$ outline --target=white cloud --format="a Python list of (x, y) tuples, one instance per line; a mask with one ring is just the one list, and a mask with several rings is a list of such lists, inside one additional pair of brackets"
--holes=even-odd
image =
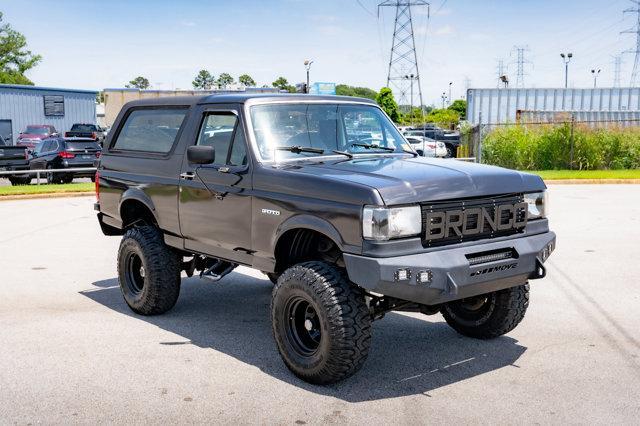
[(435, 36), (444, 36), (453, 34), (456, 30), (450, 25), (444, 25), (444, 26), (434, 29), (434, 32), (433, 32)]
[(183, 26), (190, 27), (195, 27), (196, 25), (196, 23), (192, 21), (188, 21), (184, 20), (179, 23)]

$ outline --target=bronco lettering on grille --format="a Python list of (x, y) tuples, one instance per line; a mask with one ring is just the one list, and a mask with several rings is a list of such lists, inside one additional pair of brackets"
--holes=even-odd
[(528, 219), (527, 215), (528, 209), (527, 203), (522, 202), (514, 204), (503, 204), (494, 208), (492, 213), (484, 207), (479, 207), (462, 210), (451, 210), (444, 212), (427, 212), (426, 217), (426, 231), (425, 240), (430, 241), (456, 236), (461, 237), (484, 233), (489, 231), (494, 232), (525, 228)]

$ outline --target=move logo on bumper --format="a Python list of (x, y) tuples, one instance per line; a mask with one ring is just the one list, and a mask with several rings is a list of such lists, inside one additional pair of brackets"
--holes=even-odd
[(487, 274), (495, 272), (504, 271), (517, 268), (518, 263), (516, 262), (514, 263), (499, 266), (491, 267), (480, 270), (477, 270), (471, 273), (470, 276), (473, 277)]

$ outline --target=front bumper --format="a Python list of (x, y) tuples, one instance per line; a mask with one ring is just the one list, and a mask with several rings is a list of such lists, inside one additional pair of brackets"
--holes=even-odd
[[(530, 279), (541, 278), (545, 275), (543, 265), (556, 243), (556, 236), (552, 231), (538, 234), (496, 242), (490, 242), (464, 247), (443, 247), (441, 250), (417, 254), (383, 258), (368, 257), (344, 253), (344, 259), (350, 280), (369, 291), (421, 304), (432, 305), (487, 293), (523, 284)], [(508, 252), (513, 256), (504, 260), (491, 261), (491, 253)], [(471, 265), (470, 257), (482, 260), (481, 256), (488, 252), (487, 261)], [(421, 282), (417, 277), (427, 275), (431, 279), (427, 282)], [(405, 271), (407, 279), (398, 279), (399, 271)]]

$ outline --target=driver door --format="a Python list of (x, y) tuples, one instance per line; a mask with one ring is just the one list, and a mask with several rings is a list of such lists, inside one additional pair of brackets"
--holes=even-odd
[(204, 145), (213, 146), (215, 150), (215, 159), (213, 164), (201, 165), (190, 163), (185, 154), (180, 177), (179, 204), (180, 230), (183, 236), (185, 249), (236, 262), (248, 264), (252, 263), (251, 248), (251, 175), (245, 134), (238, 108), (203, 110), (200, 128), (192, 145)]

